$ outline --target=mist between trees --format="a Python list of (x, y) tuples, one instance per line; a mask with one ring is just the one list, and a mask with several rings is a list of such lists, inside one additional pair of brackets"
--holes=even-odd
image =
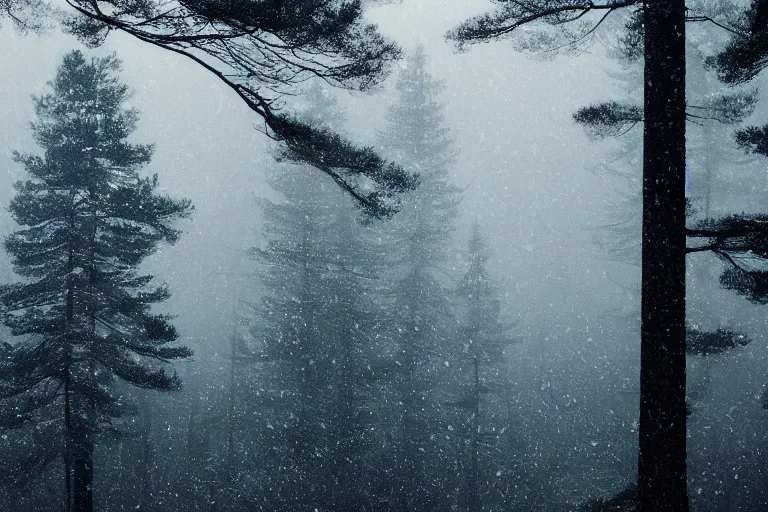
[[(13, 223), (2, 227), (10, 277), (0, 288), (4, 329), (0, 344), (0, 510), (5, 511), (458, 511), (756, 511), (768, 508), (764, 309), (768, 299), (768, 137), (760, 74), (768, 61), (768, 2), (761, 0), (498, 1), (445, 33), (446, 44), (471, 53), (473, 43), (494, 43), (509, 60), (519, 51), (555, 58), (555, 67), (593, 49), (615, 94), (601, 102), (574, 104), (567, 115), (601, 151), (590, 170), (608, 192), (589, 205), (597, 219), (587, 280), (603, 279), (599, 294), (617, 297), (598, 315), (532, 313), (534, 297), (510, 291), (546, 277), (522, 274), (500, 250), (498, 219), (480, 215), (455, 177), (462, 162), (446, 81), (422, 44), (403, 50), (366, 17), (372, 9), (407, 9), (406, 3), (319, 0), (69, 1), (63, 6), (28, 0), (0, 3), (4, 26), (28, 37), (61, 29), (87, 47), (67, 52), (31, 101), (33, 150), (17, 151), (5, 164), (18, 177), (7, 205)], [(123, 72), (120, 57), (100, 51), (114, 31), (190, 62), (213, 77), (254, 120), (253, 130), (269, 143), (264, 185), (237, 217), (252, 231), (237, 238), (249, 248), (236, 251), (238, 274), (223, 262), (209, 274), (233, 281), (231, 301), (210, 301), (208, 313), (223, 325), (212, 335), (196, 336), (183, 321), (185, 300), (173, 302), (173, 287), (152, 258), (182, 242), (203, 212), (163, 182), (166, 169), (152, 164), (159, 140), (140, 140), (141, 114), (133, 105), (141, 78)], [(378, 94), (388, 106), (372, 141), (354, 132), (342, 91)], [(504, 223), (524, 227), (541, 209)], [(521, 249), (517, 257), (553, 261), (547, 255)], [(482, 169), (463, 170), (482, 189)], [(552, 289), (551, 305), (575, 290)], [(568, 222), (546, 211), (544, 225)], [(574, 265), (579, 247), (558, 265)], [(500, 84), (498, 97), (513, 95)]]

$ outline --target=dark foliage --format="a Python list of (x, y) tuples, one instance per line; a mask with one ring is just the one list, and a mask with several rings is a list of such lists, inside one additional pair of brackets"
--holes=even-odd
[[(478, 16), (466, 21), (448, 33), (448, 38), (454, 41), (461, 46), (468, 43), (486, 42), (508, 37), (517, 37), (522, 49), (540, 52), (575, 46), (585, 41), (612, 14), (624, 8), (640, 5), (640, 0), (607, 0), (603, 2), (588, 2), (568, 0), (540, 1), (536, 2), (513, 0), (501, 0), (496, 3), (496, 9), (490, 13)], [(532, 28), (532, 34), (526, 34)], [(628, 26), (636, 25), (635, 21)]]
[[(610, 137), (619, 137), (625, 134), (636, 125), (643, 122), (643, 109), (638, 106), (611, 101), (581, 108), (574, 115), (574, 120), (583, 126), (592, 138), (599, 139)], [(739, 123), (752, 114), (755, 108), (757, 98), (755, 90), (716, 95), (715, 97), (702, 98), (701, 104), (689, 104), (687, 108), (687, 117), (689, 121), (698, 122), (705, 120), (710, 120), (730, 125)]]
[(37, 143), (45, 150), (42, 156), (17, 154), (15, 160), (23, 164), (30, 178), (15, 184), (16, 193), (9, 210), (21, 228), (7, 237), (5, 245), (17, 273), (26, 279), (0, 289), (4, 322), (15, 336), (24, 336), (18, 344), (5, 350), (3, 392), (6, 427), (18, 427), (66, 419), (57, 434), (84, 451), (96, 435), (116, 432), (115, 420), (133, 411), (129, 402), (113, 389), (116, 378), (143, 389), (178, 390), (180, 379), (163, 363), (192, 355), (187, 347), (170, 345), (179, 337), (168, 316), (151, 313), (151, 306), (170, 297), (165, 285), (151, 287), (152, 276), (138, 274), (137, 266), (162, 243), (174, 243), (181, 233), (172, 222), (190, 215), (191, 203), (156, 194), (157, 177), (143, 178), (138, 172), (151, 158), (152, 146), (128, 143), (126, 139), (134, 130), (138, 113), (122, 108), (129, 91), (118, 79), (120, 61), (113, 56), (87, 61), (79, 50), (66, 55), (48, 93), (34, 100), (37, 119), (31, 126)]
[(686, 333), (686, 351), (688, 355), (701, 356), (706, 356), (722, 354), (734, 348), (745, 346), (751, 342), (750, 338), (742, 334), (739, 334), (729, 330), (719, 329), (713, 332), (705, 332), (688, 326)]
[(768, 273), (765, 272), (745, 270), (737, 267), (732, 267), (725, 270), (720, 277), (720, 284), (726, 289), (732, 290), (745, 297), (752, 302), (759, 304), (768, 304)]
[(725, 261), (727, 265), (720, 277), (720, 284), (726, 289), (733, 290), (753, 302), (761, 304), (768, 304), (768, 271), (765, 267), (765, 260), (768, 256), (768, 215), (742, 215), (727, 216), (721, 219), (708, 219), (699, 223), (692, 229), (688, 230), (689, 240), (698, 241), (705, 240), (704, 245), (693, 245), (688, 252), (707, 250), (713, 252)]
[(631, 485), (610, 498), (597, 498), (589, 501), (583, 504), (579, 507), (579, 512), (634, 512), (637, 510), (638, 496), (638, 490), (636, 485)]
[(722, 81), (733, 84), (746, 82), (752, 80), (768, 63), (768, 3), (764, 0), (752, 0), (750, 7), (743, 14), (731, 40), (724, 50), (713, 59), (713, 64), (717, 67), (719, 77)]
[(375, 26), (363, 22), (363, 8), (360, 0), (271, 0), (223, 2), (218, 0), (190, 0), (168, 3), (152, 0), (112, 0), (98, 1), (74, 0), (69, 3), (79, 14), (65, 18), (65, 27), (91, 46), (101, 44), (110, 30), (120, 30), (148, 43), (188, 57), (211, 72), (228, 86), (256, 113), (264, 119), (264, 133), (285, 146), (284, 156), (312, 166), (328, 174), (343, 189), (351, 194), (366, 213), (376, 217), (390, 216), (397, 211), (399, 194), (415, 186), (415, 180), (395, 164), (382, 159), (370, 148), (360, 148), (339, 135), (301, 121), (284, 111), (283, 97), (295, 94), (298, 86), (309, 79), (321, 79), (335, 86), (355, 90), (367, 90), (380, 83), (387, 73), (389, 63), (401, 56), (398, 47), (378, 34)]
[(768, 258), (768, 215), (752, 215), (738, 214), (716, 219), (705, 219), (686, 231), (690, 239), (706, 239), (708, 243), (704, 248), (721, 253), (739, 253), (743, 256), (748, 256), (754, 258)]
[(573, 116), (575, 121), (585, 127), (588, 133), (594, 138), (616, 137), (625, 133), (634, 127), (638, 123), (643, 122), (642, 113), (642, 108), (633, 105), (621, 104), (617, 102), (607, 102), (600, 104), (581, 108)]
[(758, 127), (752, 126), (736, 132), (735, 137), (738, 146), (747, 152), (761, 155), (768, 156), (768, 126)]

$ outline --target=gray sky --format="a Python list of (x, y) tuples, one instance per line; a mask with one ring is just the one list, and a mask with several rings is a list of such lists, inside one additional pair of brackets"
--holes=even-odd
[[(563, 57), (542, 63), (517, 53), (505, 42), (477, 46), (459, 55), (443, 40), (443, 33), (471, 13), (483, 11), (487, 3), (462, 0), (407, 0), (370, 9), (369, 17), (407, 50), (424, 43), (435, 76), (445, 80), (446, 118), (461, 152), (454, 171), (457, 184), (467, 187), (463, 211), (465, 224), (480, 219), (495, 250), (494, 264), (507, 293), (508, 310), (527, 329), (555, 322), (582, 329), (613, 301), (613, 287), (604, 279), (604, 262), (596, 261), (589, 228), (601, 223), (601, 198), (608, 190), (589, 170), (606, 146), (590, 142), (570, 120), (575, 108), (606, 97), (611, 92), (595, 56)], [(148, 265), (170, 284), (174, 295), (167, 308), (180, 314), (177, 322), (184, 335), (207, 338), (207, 346), (227, 328), (233, 293), (230, 288), (248, 266), (239, 251), (257, 242), (258, 213), (251, 198), (264, 191), (263, 174), (272, 165), (266, 140), (253, 127), (259, 120), (228, 89), (190, 61), (114, 33), (97, 53), (116, 51), (124, 62), (124, 79), (136, 92), (132, 102), (142, 113), (135, 139), (156, 143), (156, 154), (149, 170), (160, 174), (161, 183), (169, 192), (191, 198), (197, 209), (180, 243), (153, 258)], [(28, 126), (33, 114), (29, 94), (39, 92), (53, 75), (62, 54), (79, 45), (73, 39), (55, 32), (42, 36), (20, 36), (5, 28), (0, 33), (0, 45), (13, 50), (1, 54), (3, 99), (0, 115), (5, 125), (0, 136), (0, 203), (7, 205), (10, 183), (21, 176), (21, 168), (9, 159), (12, 149), (35, 150)], [(350, 130), (368, 144), (375, 142), (375, 131), (382, 126), (387, 97), (381, 93), (371, 95), (339, 93), (349, 110)], [(3, 211), (0, 226), (4, 233), (13, 228)]]

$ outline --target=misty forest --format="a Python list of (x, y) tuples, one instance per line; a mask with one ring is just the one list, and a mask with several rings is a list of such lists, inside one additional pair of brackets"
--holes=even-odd
[(497, 512), (757, 512), (768, 508), (768, 303), (768, 70), (768, 0), (0, 0), (0, 35), (3, 95), (0, 110), (0, 512)]

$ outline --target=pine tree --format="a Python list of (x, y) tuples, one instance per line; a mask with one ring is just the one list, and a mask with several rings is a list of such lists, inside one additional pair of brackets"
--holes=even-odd
[(315, 457), (321, 450), (318, 436), (325, 410), (320, 398), (326, 395), (319, 380), (323, 377), (319, 363), (323, 357), (322, 340), (318, 339), (324, 290), (321, 285), (325, 255), (320, 252), (319, 223), (328, 222), (327, 209), (305, 193), (317, 184), (313, 180), (290, 172), (275, 173), (269, 178), (270, 186), (287, 198), (285, 203), (274, 204), (264, 201), (262, 205), (264, 233), (271, 238), (264, 249), (257, 251), (258, 260), (268, 266), (261, 280), (266, 292), (261, 310), (262, 319), (255, 334), (259, 344), (255, 349), (269, 363), (261, 372), (268, 377), (260, 386), (264, 389), (254, 401), (258, 407), (272, 409), (266, 413), (268, 430), (260, 434), (267, 452), (262, 457), (272, 462), (266, 478), (262, 478), (265, 490), (271, 491), (274, 495), (263, 497), (265, 510), (317, 505), (317, 493), (314, 486), (321, 469), (310, 464), (321, 462)]
[(140, 389), (177, 390), (181, 384), (175, 373), (168, 373), (165, 363), (192, 355), (189, 349), (172, 343), (179, 337), (168, 315), (151, 313), (151, 306), (170, 297), (166, 285), (152, 286), (152, 276), (139, 274), (138, 265), (162, 243), (175, 244), (181, 232), (172, 223), (189, 215), (191, 208), (188, 200), (176, 200), (157, 193), (158, 176), (140, 177), (139, 170), (151, 160), (152, 146), (127, 142), (138, 120), (137, 112), (124, 106), (129, 96), (128, 87), (119, 81), (120, 60), (113, 56), (87, 60), (79, 50), (66, 54), (48, 93), (35, 99), (36, 120), (32, 125), (33, 134), (44, 155), (16, 154), (14, 159), (23, 165), (30, 178), (15, 184), (16, 194), (9, 209), (21, 228), (6, 238), (5, 247), (13, 259), (14, 270), (25, 279), (2, 290), (5, 323), (21, 340), (11, 351), (4, 394), (17, 421), (34, 424), (43, 420), (59, 422), (58, 433), (64, 440), (64, 462), (68, 511), (89, 512), (93, 509), (93, 450), (99, 436), (118, 431), (116, 420), (131, 410), (114, 388), (117, 378)]
[(391, 462), (385, 463), (391, 476), (396, 510), (421, 510), (438, 507), (452, 491), (445, 489), (450, 458), (437, 440), (445, 431), (436, 394), (436, 380), (447, 357), (452, 319), (449, 284), (445, 277), (447, 252), (452, 240), (460, 197), (458, 189), (449, 183), (448, 173), (456, 155), (448, 131), (444, 126), (442, 107), (438, 96), (443, 86), (427, 72), (427, 58), (420, 46), (407, 60), (397, 80), (397, 98), (387, 113), (388, 126), (381, 135), (382, 148), (406, 170), (419, 176), (419, 189), (403, 198), (401, 213), (382, 228), (383, 252), (387, 255), (391, 270), (383, 276), (389, 297), (386, 304), (391, 316), (387, 321), (393, 342), (395, 376), (392, 385), (390, 402), (397, 406), (387, 413), (392, 415), (394, 451)]
[[(712, 212), (728, 210), (727, 192), (728, 176), (746, 172), (751, 161), (738, 149), (727, 133), (754, 112), (756, 90), (747, 88), (729, 89), (717, 83), (715, 74), (706, 64), (718, 38), (723, 39), (722, 30), (712, 25), (698, 25), (688, 32), (687, 49), (687, 95), (689, 128), (686, 139), (687, 160), (686, 193), (689, 206), (687, 217), (689, 225), (712, 217)], [(618, 261), (640, 267), (642, 189), (638, 169), (632, 167), (641, 157), (640, 133), (634, 128), (642, 119), (642, 106), (631, 102), (641, 93), (642, 71), (638, 66), (636, 49), (620, 42), (611, 51), (620, 61), (622, 71), (610, 74), (619, 80), (627, 91), (627, 102), (611, 102), (580, 109), (574, 116), (594, 138), (617, 137), (622, 145), (611, 162), (600, 165), (605, 172), (618, 175), (620, 188), (607, 210), (612, 219), (597, 241), (607, 253)], [(689, 422), (709, 421), (698, 417), (690, 417), (708, 389), (710, 367), (718, 361), (715, 356), (749, 343), (751, 338), (721, 327), (711, 332), (704, 332), (695, 326), (697, 316), (712, 316), (707, 312), (699, 312), (706, 302), (689, 293), (688, 302), (689, 317), (695, 318), (686, 322), (686, 351), (689, 369), (704, 368), (700, 379), (689, 379), (687, 398)], [(690, 446), (688, 464), (694, 471), (700, 468), (700, 455), (706, 452), (707, 432), (693, 429), (689, 437)], [(705, 260), (699, 262), (688, 275), (688, 288), (697, 291), (709, 278)], [(717, 1), (713, 3), (696, 2), (699, 12), (706, 6), (711, 17), (729, 6), (729, 2)], [(712, 485), (700, 485), (700, 479), (710, 473), (708, 464), (703, 471), (689, 474), (689, 484), (716, 491)], [(638, 33), (623, 40), (637, 41), (641, 40), (641, 25), (632, 25), (631, 30)], [(739, 207), (746, 207), (746, 194), (739, 194)], [(698, 499), (712, 500), (712, 494), (699, 494)], [(629, 287), (630, 296), (636, 296), (633, 282)], [(633, 318), (640, 315), (633, 307), (630, 313)]]
[[(372, 473), (364, 462), (368, 454), (372, 435), (370, 425), (375, 417), (370, 405), (375, 363), (374, 326), (377, 316), (369, 292), (374, 263), (360, 235), (362, 227), (352, 212), (352, 204), (327, 181), (304, 173), (302, 169), (282, 167), (273, 171), (268, 183), (285, 201), (261, 201), (266, 246), (253, 252), (264, 269), (260, 277), (265, 291), (254, 327), (255, 346), (246, 351), (263, 364), (256, 397), (250, 400), (268, 427), (256, 432), (262, 446), (262, 459), (270, 462), (259, 478), (263, 482), (255, 498), (265, 510), (305, 508), (323, 510), (369, 510), (376, 490)], [(307, 96), (309, 103), (302, 116), (313, 126), (333, 126), (338, 130), (344, 119), (330, 96), (318, 87), (312, 87)]]
[(509, 503), (511, 496), (492, 496), (499, 493), (492, 482), (503, 480), (499, 477), (508, 470), (508, 463), (494, 453), (503, 453), (504, 442), (511, 434), (501, 395), (511, 392), (506, 371), (505, 350), (512, 342), (507, 326), (500, 320), (501, 308), (497, 290), (486, 269), (488, 250), (476, 223), (469, 244), (469, 267), (460, 284), (457, 293), (462, 314), (459, 343), (461, 348), (458, 355), (460, 375), (457, 400), (449, 404), (469, 415), (465, 435), (469, 445), (462, 464), (466, 478), (463, 508), (469, 512), (477, 512), (491, 508), (487, 498), (490, 494), (498, 504)]
[[(188, 58), (211, 73), (241, 99), (245, 105), (263, 120), (263, 130), (267, 136), (282, 143), (282, 156), (306, 164), (330, 176), (338, 186), (356, 200), (358, 206), (373, 217), (387, 217), (397, 212), (399, 195), (415, 186), (415, 180), (399, 166), (383, 159), (370, 148), (361, 148), (334, 130), (311, 124), (287, 108), (285, 98), (296, 95), (304, 83), (317, 77), (341, 89), (367, 91), (386, 78), (390, 64), (401, 56), (399, 48), (379, 34), (376, 26), (364, 21), (364, 3), (359, 0), (263, 0), (255, 1), (187, 0), (169, 5), (160, 0), (77, 0), (68, 4), (73, 9), (63, 16), (64, 27), (89, 46), (101, 45), (111, 31), (122, 31), (140, 40)], [(13, 4), (35, 0), (8, 0)]]
[[(755, 222), (736, 226), (732, 221), (708, 221), (694, 230), (686, 228), (686, 22), (713, 23), (729, 31), (727, 10), (710, 15), (706, 1), (688, 8), (684, 0), (635, 0), (584, 2), (566, 0), (523, 2), (512, 0), (500, 0), (495, 11), (469, 20), (449, 33), (448, 37), (462, 44), (512, 37), (522, 49), (537, 51), (580, 47), (594, 37), (606, 20), (616, 13), (629, 13), (621, 39), (644, 63), (644, 106), (640, 109), (605, 103), (597, 113), (614, 122), (608, 124), (642, 122), (644, 127), (641, 307), (641, 355), (638, 490), (639, 510), (645, 512), (664, 510), (685, 511), (689, 509), (687, 489), (686, 442), (685, 255), (690, 252), (711, 251), (727, 260), (732, 259), (723, 248), (726, 243), (734, 252), (764, 248), (744, 241), (744, 237), (762, 238)], [(732, 76), (749, 78), (765, 64), (758, 49), (763, 35), (758, 30), (747, 44), (736, 44), (724, 60), (745, 65)], [(734, 287), (754, 289), (758, 286), (753, 276), (740, 269), (722, 280)], [(766, 3), (761, 0), (755, 2), (753, 27), (765, 23), (765, 16), (759, 16)], [(686, 247), (686, 237), (693, 240), (694, 247)]]
[(366, 310), (365, 281), (372, 278), (365, 253), (359, 249), (350, 215), (344, 216), (344, 208), (352, 208), (347, 202), (331, 209), (327, 192), (318, 194), (318, 182), (311, 177), (293, 172), (276, 173), (270, 178), (271, 186), (285, 196), (288, 202), (279, 204), (265, 202), (262, 207), (266, 234), (271, 238), (266, 247), (256, 253), (259, 261), (267, 267), (262, 279), (267, 291), (255, 331), (257, 360), (263, 361), (258, 395), (253, 401), (268, 423), (268, 428), (260, 434), (266, 452), (263, 457), (271, 461), (263, 489), (275, 494), (263, 496), (265, 509), (305, 507), (334, 510), (356, 509), (364, 499), (361, 488), (367, 475), (361, 472), (361, 461), (365, 455), (365, 433), (370, 417), (366, 395), (369, 391), (371, 323), (372, 314)]

